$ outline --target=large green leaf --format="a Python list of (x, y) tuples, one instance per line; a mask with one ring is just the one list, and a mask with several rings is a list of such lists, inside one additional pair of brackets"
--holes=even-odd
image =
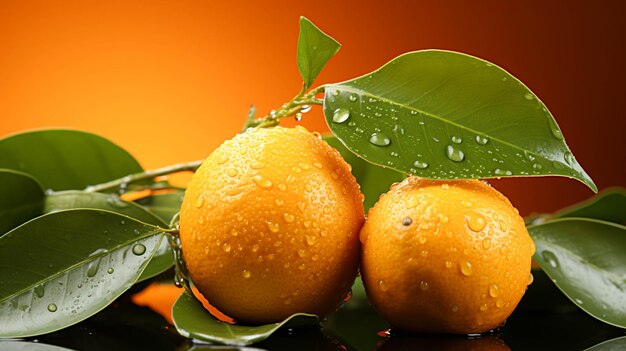
[(53, 345), (32, 342), (16, 341), (0, 341), (0, 349), (4, 351), (73, 351), (70, 349)]
[(167, 223), (170, 223), (175, 215), (180, 211), (184, 194), (184, 191), (175, 191), (175, 192), (152, 195), (138, 200), (136, 202), (158, 216)]
[[(48, 213), (62, 210), (82, 208), (99, 209), (105, 210), (122, 214), (145, 223), (166, 228), (168, 227), (168, 223), (164, 221), (153, 213), (145, 208), (135, 203), (123, 200), (118, 196), (114, 194), (108, 194), (96, 193), (74, 190), (54, 192), (46, 196), (44, 213)], [(172, 267), (174, 260), (171, 249), (167, 240), (163, 240), (159, 248), (152, 258), (150, 262), (143, 272), (138, 281), (142, 281), (155, 276), (163, 272)]]
[(361, 192), (365, 195), (364, 204), (365, 212), (377, 202), (381, 194), (389, 191), (390, 187), (394, 182), (398, 182), (404, 180), (404, 175), (394, 170), (376, 166), (360, 158), (356, 155), (348, 150), (338, 139), (333, 136), (325, 136), (324, 139), (328, 144), (339, 151), (344, 159), (352, 166), (352, 173), (361, 187)]
[(30, 219), (40, 214), (42, 210), (45, 196), (44, 192), (40, 184), (32, 177), (27, 174), (11, 170), (4, 169), (0, 169), (0, 236), (9, 230)]
[(595, 191), (596, 186), (572, 155), (555, 120), (544, 104), (522, 83), (503, 69), (483, 60), (460, 53), (437, 50), (426, 50), (403, 54), (370, 74), (341, 83), (325, 85), (324, 111), (328, 125), (335, 135), (353, 152), (375, 164), (424, 177), (442, 179), (558, 175), (578, 179)]
[(90, 185), (102, 183), (131, 174), (143, 171), (138, 162), (126, 151), (104, 138), (90, 133), (73, 130), (36, 130), (13, 135), (0, 140), (0, 168), (7, 168), (24, 172), (30, 174), (40, 181), (44, 188), (56, 190), (82, 189)]
[(585, 201), (566, 208), (559, 211), (553, 215), (557, 218), (576, 217), (592, 218), (622, 224), (626, 224), (626, 189), (617, 187), (603, 190), (602, 192)]
[(339, 51), (341, 45), (331, 37), (324, 33), (305, 17), (300, 17), (300, 29), (297, 52), (297, 62), (300, 73), (304, 81), (305, 88), (311, 87), (315, 79), (329, 60)]
[(534, 259), (538, 261), (541, 267), (563, 293), (580, 308), (592, 316), (611, 325), (626, 328), (626, 227), (603, 221), (579, 218), (565, 218), (527, 227), (537, 247)]
[(264, 340), (281, 327), (288, 327), (290, 328), (309, 325), (316, 325), (318, 322), (318, 317), (314, 315), (301, 313), (292, 315), (280, 323), (274, 323), (265, 325), (253, 326), (234, 325), (222, 322), (213, 317), (194, 296), (185, 291), (177, 300), (172, 309), (172, 318), (176, 327), (180, 334), (186, 337), (214, 343), (229, 345), (248, 345)]
[(161, 229), (115, 213), (99, 210), (79, 209), (51, 213), (34, 219), (12, 230), (0, 239), (0, 337), (20, 337), (38, 335), (54, 331), (76, 323), (98, 312), (109, 304), (135, 283), (164, 238)]
[(626, 337), (618, 337), (598, 344), (585, 350), (586, 351), (621, 351), (626, 350)]

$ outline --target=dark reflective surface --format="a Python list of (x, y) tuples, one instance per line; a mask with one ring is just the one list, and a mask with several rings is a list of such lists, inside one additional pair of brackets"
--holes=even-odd
[[(32, 342), (61, 346), (69, 349), (92, 351), (161, 350), (165, 351), (206, 350), (268, 350), (272, 351), (295, 350), (301, 351), (334, 350), (383, 351), (414, 350), (584, 350), (601, 342), (626, 335), (624, 330), (610, 326), (595, 320), (573, 306), (541, 274), (537, 274), (535, 282), (516, 311), (501, 329), (487, 335), (470, 337), (465, 336), (415, 335), (397, 331), (385, 332), (389, 326), (378, 317), (376, 313), (363, 298), (355, 297), (341, 309), (323, 322), (322, 327), (297, 330), (282, 330), (264, 342), (243, 348), (196, 344), (178, 335), (175, 330), (164, 318), (147, 308), (137, 306), (129, 302), (119, 301), (93, 317), (70, 328), (28, 340)], [(0, 350), (10, 349), (8, 344), (0, 343)]]

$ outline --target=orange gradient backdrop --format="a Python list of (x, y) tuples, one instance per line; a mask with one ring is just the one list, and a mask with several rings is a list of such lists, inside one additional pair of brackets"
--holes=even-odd
[[(54, 127), (77, 128), (101, 134), (129, 150), (147, 169), (205, 157), (219, 144), (239, 131), (251, 102), (263, 113), (291, 98), (301, 86), (295, 60), (299, 15), (307, 16), (345, 46), (319, 77), (318, 83), (345, 80), (373, 70), (402, 52), (426, 48), (439, 48), (462, 51), (493, 61), (523, 80), (546, 103), (556, 117), (575, 155), (601, 188), (613, 185), (626, 185), (626, 147), (623, 105), (626, 70), (623, 10), (619, 1), (568, 2), (532, 1), (402, 1), (319, 1), (303, 2), (281, 1), (189, 1), (1, 0), (0, 11), (0, 136), (31, 128)], [(592, 195), (582, 184), (563, 178), (519, 178), (493, 182), (523, 213), (550, 211)], [(319, 107), (304, 117), (303, 124), (312, 130), (327, 131)]]

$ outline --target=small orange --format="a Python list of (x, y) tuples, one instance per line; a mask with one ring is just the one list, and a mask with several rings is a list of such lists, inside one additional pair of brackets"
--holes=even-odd
[(212, 153), (194, 175), (186, 191), (180, 214), (180, 236), (184, 259), (194, 283), (211, 304), (236, 320), (248, 323), (265, 323), (278, 322), (296, 312), (306, 312), (324, 316), (336, 309), (350, 290), (358, 269), (360, 249), (358, 234), (364, 221), (363, 196), (349, 166), (335, 149), (302, 127), (292, 128), (275, 127), (249, 130), (225, 142)]
[(367, 220), (361, 231), (361, 240), (363, 247), (362, 274), (368, 296), (378, 312), (396, 328), (418, 332), (469, 334), (483, 332), (499, 327), (512, 312), (522, 297), (530, 280), (531, 257), (535, 248), (522, 219), (506, 197), (484, 182), (476, 180), (439, 181), (411, 177), (392, 187), (369, 212)]

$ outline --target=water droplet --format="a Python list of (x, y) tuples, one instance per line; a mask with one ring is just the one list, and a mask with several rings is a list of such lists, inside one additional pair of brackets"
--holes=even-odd
[(345, 122), (349, 119), (350, 115), (350, 111), (344, 108), (340, 108), (335, 110), (332, 118), (332, 122), (340, 124)]
[(531, 285), (533, 283), (534, 279), (534, 277), (532, 273), (530, 274), (529, 275), (527, 285)]
[(529, 93), (526, 93), (524, 96), (525, 99), (528, 100), (533, 100), (534, 97), (533, 94)]
[(293, 301), (291, 297), (286, 298), (283, 302), (286, 305), (288, 305), (292, 303), (292, 301)]
[(449, 184), (445, 183), (441, 185), (441, 188), (444, 190), (448, 190), (449, 188)]
[(543, 168), (541, 164), (537, 163), (534, 163), (532, 167), (533, 167), (533, 169), (537, 170), (541, 170)]
[(220, 155), (217, 160), (218, 165), (219, 164), (223, 164), (225, 163), (230, 159), (225, 155)]
[(410, 209), (414, 208), (419, 204), (419, 200), (415, 197), (410, 197), (405, 201), (405, 205), (406, 209)]
[(306, 241), (308, 245), (312, 246), (315, 245), (316, 241), (316, 237), (314, 236), (307, 235), (306, 237)]
[(449, 261), (446, 261), (445, 264), (446, 268), (452, 268), (453, 266), (453, 262)]
[(455, 306), (452, 307), (452, 311), (454, 312), (458, 312), (459, 311), (459, 307), (455, 305)]
[(574, 160), (573, 156), (571, 152), (567, 151), (564, 155), (564, 159), (567, 164), (571, 166), (574, 164)]
[(271, 187), (272, 186), (272, 182), (268, 179), (267, 179), (260, 175), (254, 175), (253, 178), (254, 183), (260, 187), (266, 189)]
[(420, 284), (420, 289), (424, 291), (429, 289), (429, 283), (425, 281), (421, 281)]
[(132, 250), (133, 254), (137, 255), (138, 256), (143, 255), (146, 251), (146, 247), (142, 244), (137, 244), (133, 246)]
[(412, 224), (412, 219), (409, 217), (405, 217), (402, 221), (402, 225), (404, 226), (408, 226)]
[(340, 92), (337, 90), (333, 90), (332, 93), (333, 96), (338, 96)]
[(418, 242), (421, 244), (425, 244), (427, 240), (428, 239), (424, 236), (420, 236), (418, 239)]
[(108, 274), (113, 274), (114, 272), (114, 268), (109, 268), (107, 271)]
[(250, 278), (251, 274), (249, 270), (244, 269), (242, 272), (242, 274), (243, 278), (247, 279)]
[(487, 304), (482, 304), (480, 307), (480, 311), (486, 311), (488, 307)]
[(310, 105), (302, 105), (301, 109), (300, 110), (301, 113), (308, 113), (312, 108), (312, 106)]
[(237, 176), (238, 172), (236, 169), (231, 168), (230, 170), (229, 168), (227, 172), (228, 176), (233, 177)]
[(584, 303), (581, 299), (577, 298), (574, 299), (576, 303), (580, 305), (584, 304)]
[(422, 161), (416, 160), (413, 164), (416, 168), (420, 169), (424, 169), (428, 167), (430, 165), (427, 163)]
[(462, 139), (461, 137), (453, 136), (451, 138), (452, 143), (457, 144), (461, 144), (463, 140)]
[(512, 171), (508, 170), (505, 170), (497, 168), (497, 169), (494, 170), (494, 174), (500, 176), (509, 176), (513, 174)]
[(204, 202), (204, 199), (202, 195), (201, 195), (196, 199), (195, 206), (197, 208), (203, 207), (202, 206)]
[(349, 97), (349, 101), (354, 102), (357, 100), (357, 96), (355, 95), (350, 95)]
[(562, 140), (564, 139), (561, 131), (555, 121), (550, 121), (549, 124), (551, 132), (554, 138), (555, 138), (558, 140)]
[(260, 161), (255, 161), (249, 165), (253, 169), (261, 169), (265, 167), (265, 163)]
[(451, 145), (447, 145), (446, 150), (446, 156), (452, 161), (456, 162), (460, 162), (464, 160), (465, 158), (464, 152), (460, 150)]
[(36, 295), (38, 298), (42, 298), (44, 296), (45, 292), (43, 284), (35, 286), (34, 291)]
[(543, 251), (542, 252), (542, 256), (545, 261), (553, 268), (557, 268), (559, 265), (558, 260), (555, 254), (550, 251), (546, 250), (545, 250)]
[(508, 78), (506, 77), (502, 77), (501, 80), (502, 82), (506, 82)]
[(267, 221), (266, 223), (268, 228), (270, 231), (275, 233), (279, 232), (280, 228), (278, 223), (274, 223), (274, 222)]
[(501, 220), (498, 222), (500, 230), (502, 231), (506, 231), (507, 230), (507, 226), (505, 222)]
[(489, 139), (485, 137), (480, 135), (476, 135), (475, 138), (476, 143), (480, 145), (486, 145), (488, 143)]
[(223, 251), (228, 252), (232, 251), (231, 250), (231, 245), (227, 243), (224, 243), (222, 247), (223, 249)]
[(462, 261), (460, 264), (460, 269), (462, 274), (466, 276), (470, 276), (473, 274), (473, 270), (471, 262), (467, 261)]
[(494, 298), (498, 296), (499, 294), (499, 289), (497, 285), (495, 284), (494, 284), (489, 287), (489, 295)]
[(122, 209), (127, 207), (131, 205), (127, 202), (123, 201), (120, 197), (114, 194), (110, 194), (107, 199), (107, 203), (114, 207)]
[(295, 218), (295, 216), (291, 214), (287, 213), (286, 212), (283, 216), (284, 220), (288, 223), (290, 223), (294, 222)]
[(281, 183), (281, 184), (278, 185), (279, 190), (284, 191), (286, 190), (286, 186), (285, 185)]
[(297, 252), (299, 256), (300, 258), (301, 256), (301, 258), (306, 256), (306, 251), (302, 249), (298, 249)]
[(53, 303), (50, 303), (47, 307), (48, 311), (51, 312), (56, 312), (57, 310), (57, 305)]
[(496, 303), (496, 307), (500, 308), (504, 306), (505, 304), (503, 300), (498, 300)]
[(422, 254), (420, 255), (424, 257), (428, 256), (428, 251), (426, 250), (421, 250), (420, 254)]
[(281, 199), (277, 199), (276, 198), (275, 203), (278, 206), (282, 206), (284, 203), (285, 202)]
[(384, 134), (379, 132), (371, 134), (369, 141), (372, 144), (377, 146), (384, 147), (389, 146), (391, 143), (391, 139)]
[(484, 240), (483, 238), (482, 245), (485, 250), (486, 250), (490, 249), (492, 242), (490, 238), (485, 238)]
[(91, 262), (87, 265), (87, 271), (86, 273), (89, 278), (90, 276), (90, 278), (95, 276), (99, 270), (100, 264), (100, 260), (99, 258)]
[(299, 270), (304, 270), (305, 268), (305, 264), (303, 263), (304, 264), (300, 264), (298, 267)]
[(251, 249), (252, 252), (257, 252), (259, 250), (259, 246), (258, 244), (254, 244)]
[(315, 168), (322, 169), (323, 167), (323, 165), (322, 164), (318, 162), (314, 162), (313, 165)]
[(484, 217), (480, 214), (472, 211), (468, 213), (465, 217), (467, 224), (470, 229), (475, 232), (479, 232), (483, 230), (484, 229), (486, 225), (486, 221)]
[(388, 289), (388, 288), (383, 280), (379, 280), (378, 285), (379, 289), (383, 291), (387, 291)]

